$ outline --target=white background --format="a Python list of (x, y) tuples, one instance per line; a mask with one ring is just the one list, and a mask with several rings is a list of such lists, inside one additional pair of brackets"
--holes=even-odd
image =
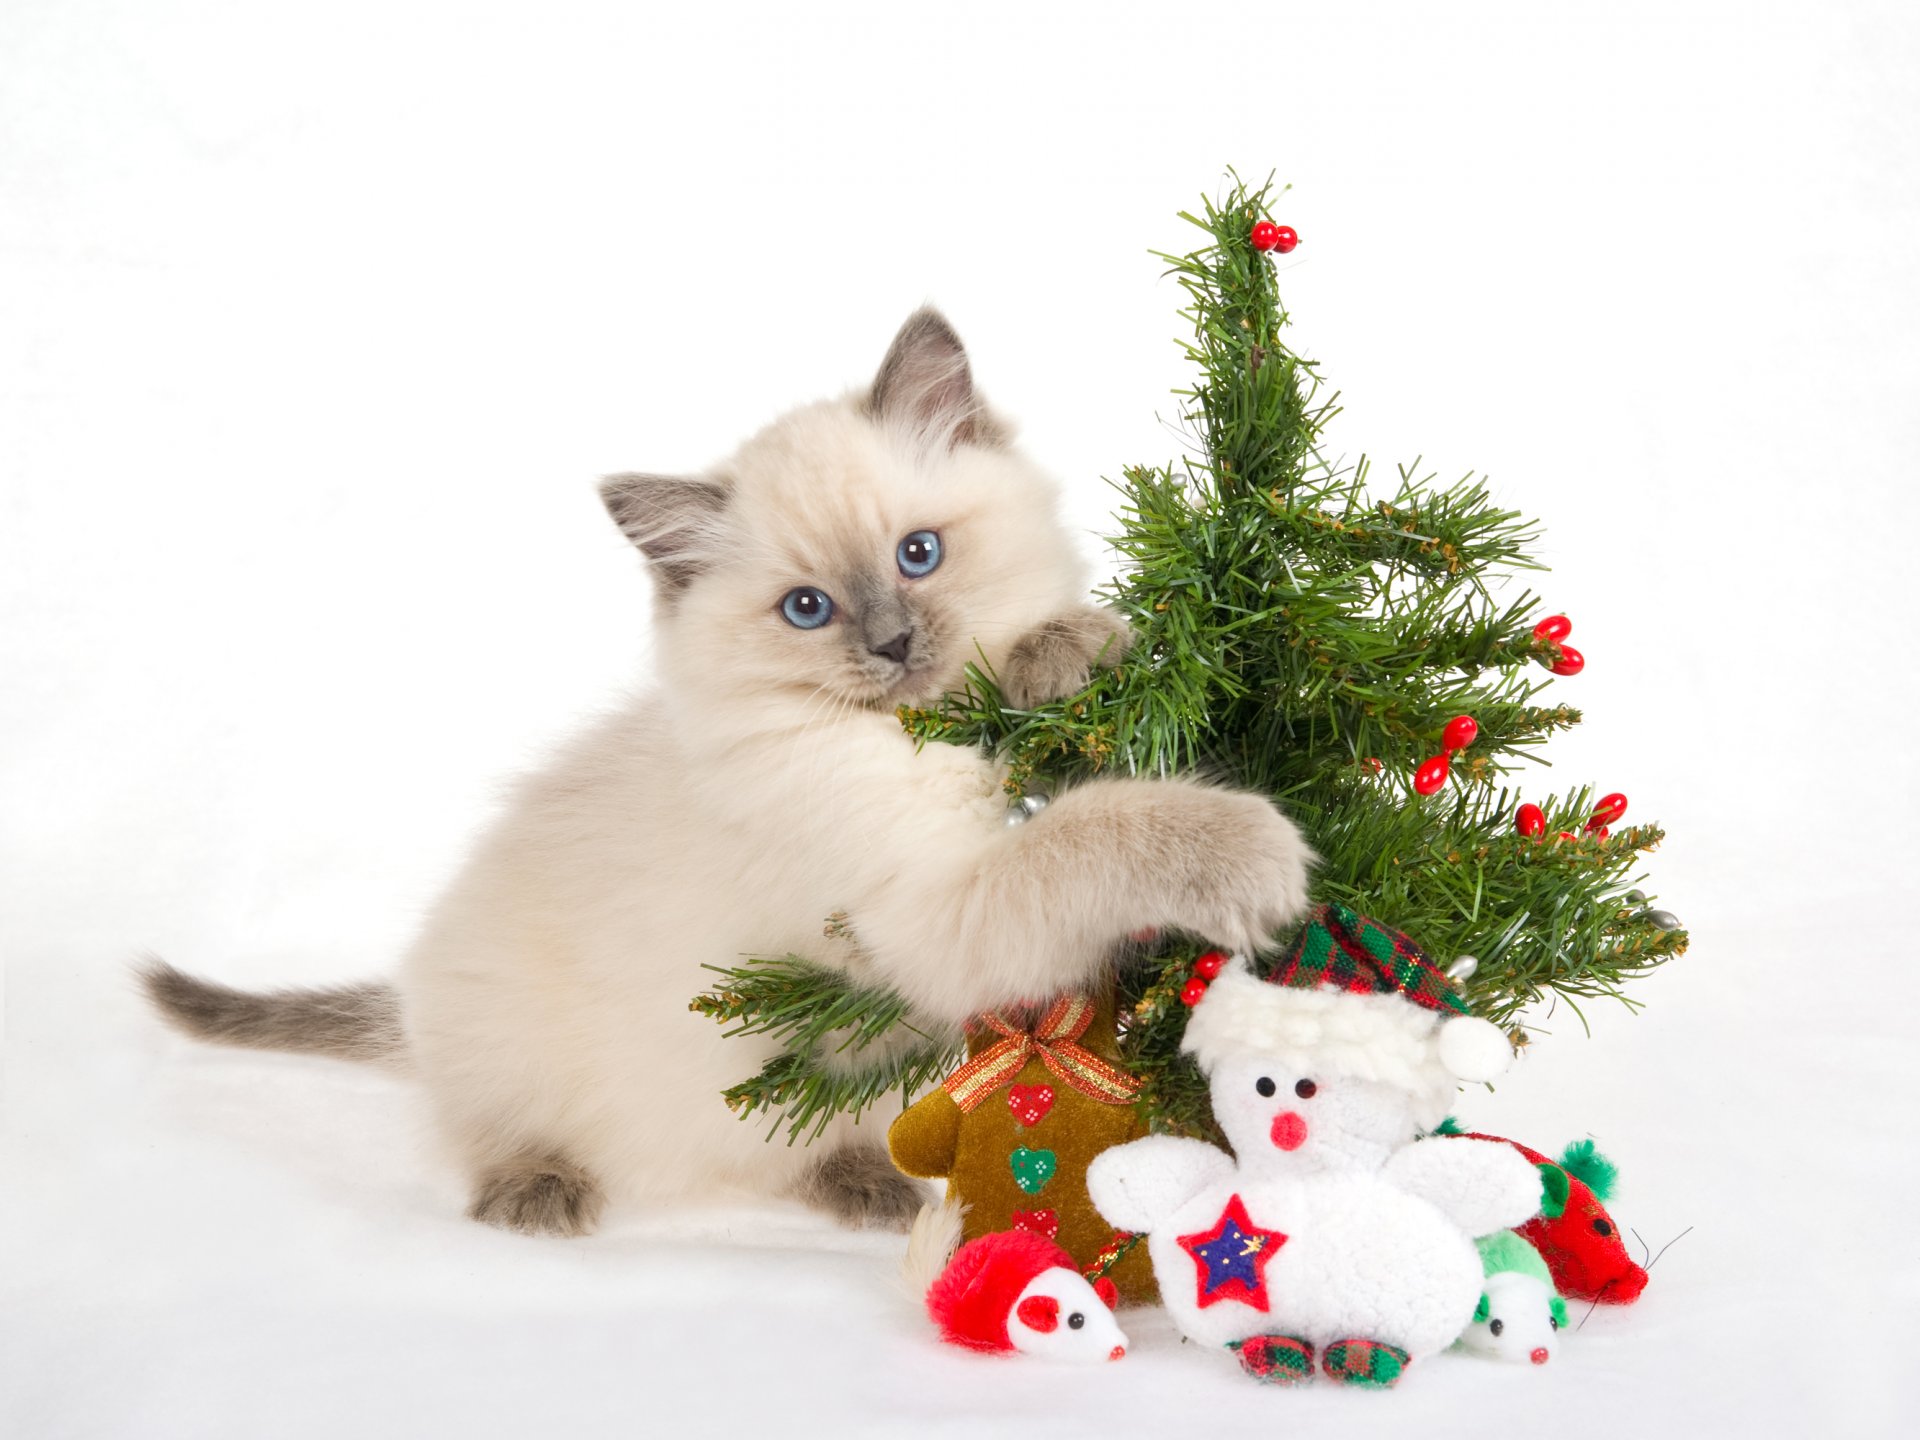
[[(0, 914), (6, 985), (0, 1284), (0, 1432), (10, 1436), (876, 1434), (1249, 1433), (1886, 1433), (1919, 1415), (1920, 1245), (1913, 1237), (1914, 608), (1920, 22), (1901, 5), (686, 6), (8, 2), (0, 10)], [(1098, 533), (1120, 465), (1170, 457), (1176, 294), (1146, 252), (1196, 240), (1174, 217), (1233, 164), (1296, 184), (1278, 214), (1305, 238), (1282, 264), (1297, 340), (1343, 392), (1336, 449), (1492, 476), (1500, 495), (1548, 524), (1546, 591), (1590, 665), (1556, 692), (1588, 713), (1547, 780), (1619, 788), (1671, 829), (1651, 886), (1693, 929), (1692, 952), (1582, 1030), (1563, 1009), (1501, 1093), (1467, 1100), (1466, 1118), (1551, 1148), (1592, 1132), (1626, 1173), (1616, 1215), (1657, 1245), (1688, 1227), (1636, 1307), (1596, 1314), (1546, 1372), (1442, 1357), (1389, 1397), (1265, 1392), (1146, 1321), (1124, 1365), (1070, 1373), (943, 1352), (890, 1280), (894, 1240), (840, 1235), (798, 1210), (619, 1218), (590, 1242), (532, 1242), (467, 1224), (403, 1083), (317, 1061), (197, 1050), (160, 1033), (133, 1003), (124, 965), (142, 947), (242, 984), (381, 974), (508, 776), (645, 669), (646, 587), (591, 491), (604, 470), (700, 466), (784, 406), (864, 380), (903, 314), (934, 298), (968, 338), (982, 382)]]

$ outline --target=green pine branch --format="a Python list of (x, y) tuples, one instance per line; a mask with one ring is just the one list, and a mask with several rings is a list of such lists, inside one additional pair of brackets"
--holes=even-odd
[(689, 1009), (725, 1025), (725, 1035), (767, 1035), (781, 1046), (756, 1075), (722, 1092), (727, 1107), (742, 1119), (765, 1110), (775, 1115), (769, 1137), (784, 1125), (789, 1143), (816, 1138), (837, 1114), (859, 1114), (897, 1092), (905, 1101), (947, 1074), (965, 1049), (959, 1035), (917, 1022), (902, 997), (883, 987), (858, 985), (843, 974), (792, 956), (750, 959), (735, 967), (707, 966), (722, 978), (718, 987), (692, 999)]

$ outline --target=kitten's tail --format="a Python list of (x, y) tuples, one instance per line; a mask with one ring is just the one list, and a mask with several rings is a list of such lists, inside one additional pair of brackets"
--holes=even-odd
[(406, 1055), (398, 992), (390, 984), (372, 982), (329, 988), (287, 989), (252, 994), (191, 976), (154, 956), (139, 968), (139, 977), (152, 1003), (172, 1026), (193, 1038), (242, 1047), (295, 1051), (392, 1066), (405, 1066)]

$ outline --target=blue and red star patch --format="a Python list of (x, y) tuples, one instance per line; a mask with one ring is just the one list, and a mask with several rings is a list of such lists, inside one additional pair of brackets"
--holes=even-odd
[(1213, 1229), (1179, 1237), (1177, 1243), (1193, 1257), (1197, 1271), (1197, 1304), (1202, 1308), (1226, 1299), (1237, 1300), (1263, 1313), (1269, 1309), (1264, 1267), (1289, 1237), (1283, 1233), (1260, 1228), (1252, 1222), (1240, 1196), (1233, 1194)]

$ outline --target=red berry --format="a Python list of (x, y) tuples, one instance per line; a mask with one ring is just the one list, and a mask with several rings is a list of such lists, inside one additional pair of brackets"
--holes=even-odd
[(1556, 838), (1561, 841), (1576, 841), (1578, 837), (1573, 832), (1565, 831), (1559, 831)]
[(1446, 753), (1427, 758), (1416, 771), (1413, 785), (1416, 792), (1422, 795), (1433, 795), (1445, 785), (1449, 772), (1450, 758)]
[(1565, 640), (1572, 628), (1570, 619), (1564, 615), (1554, 615), (1544, 619), (1534, 627), (1533, 632), (1535, 637), (1552, 641), (1558, 643)]
[(1194, 974), (1206, 980), (1212, 980), (1220, 973), (1226, 958), (1222, 952), (1210, 951), (1197, 958), (1193, 966)]
[(1478, 730), (1477, 723), (1473, 717), (1465, 715), (1455, 717), (1448, 722), (1443, 733), (1443, 746), (1449, 752), (1467, 748), (1476, 741)]
[(1561, 644), (1561, 658), (1549, 667), (1555, 675), (1570, 676), (1578, 674), (1584, 669), (1585, 661), (1581, 652), (1570, 646)]
[(1299, 242), (1298, 234), (1292, 227), (1286, 226), (1277, 226), (1275, 247), (1282, 254), (1291, 252)]
[(1588, 828), (1610, 824), (1619, 820), (1623, 815), (1628, 803), (1627, 797), (1622, 793), (1614, 792), (1601, 797), (1594, 811)]
[(1186, 981), (1180, 992), (1180, 998), (1185, 1005), (1192, 1006), (1196, 1004), (1207, 992), (1207, 984), (1205, 980), (1198, 977), (1193, 977)]
[(1524, 803), (1518, 807), (1515, 816), (1515, 828), (1521, 835), (1537, 839), (1544, 833), (1546, 823), (1544, 813), (1538, 805), (1531, 803)]
[(1610, 830), (1606, 825), (1589, 822), (1587, 828), (1599, 841), (1606, 841), (1610, 835)]
[(1251, 243), (1257, 250), (1264, 251), (1272, 250), (1281, 245), (1282, 233), (1281, 229), (1270, 222), (1262, 221), (1253, 225), (1250, 237)]

